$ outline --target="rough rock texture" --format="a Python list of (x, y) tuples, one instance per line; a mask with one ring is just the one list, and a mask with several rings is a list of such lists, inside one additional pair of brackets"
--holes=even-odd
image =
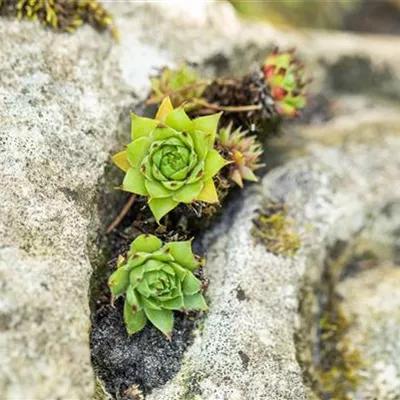
[(400, 298), (399, 294), (400, 270), (399, 266), (387, 264), (363, 272), (358, 276), (350, 278), (338, 286), (339, 293), (343, 295), (344, 310), (351, 316), (354, 322), (348, 334), (353, 347), (360, 350), (364, 364), (362, 371), (363, 381), (360, 385), (357, 392), (360, 397), (368, 400), (379, 399), (394, 400), (400, 397), (400, 347), (398, 339), (400, 335)]
[[(89, 278), (92, 271), (88, 256), (98, 226), (96, 193), (109, 152), (127, 141), (127, 111), (145, 96), (148, 85), (146, 78), (153, 68), (185, 58), (200, 63), (207, 73), (233, 71), (240, 73), (274, 44), (297, 45), (315, 72), (315, 88), (348, 92), (358, 91), (393, 98), (399, 93), (399, 40), (363, 38), (349, 35), (280, 33), (267, 26), (247, 26), (237, 20), (229, 6), (221, 2), (214, 4), (205, 2), (180, 2), (179, 8), (160, 3), (139, 4), (123, 3), (109, 4), (116, 15), (122, 38), (120, 45), (86, 27), (73, 35), (60, 35), (45, 31), (35, 24), (2, 20), (0, 26), (0, 195), (0, 274), (1, 290), (0, 313), (1, 347), (5, 349), (0, 368), (0, 392), (5, 399), (35, 398), (88, 399), (93, 395), (93, 373), (91, 369), (88, 343), (89, 319), (88, 298)], [(344, 228), (346, 237), (360, 224), (367, 209), (398, 195), (398, 138), (390, 137), (398, 132), (399, 121), (393, 113), (390, 127), (379, 115), (377, 132), (385, 138), (373, 145), (358, 145), (351, 149), (325, 148), (311, 140), (308, 151), (316, 154), (272, 172), (263, 183), (264, 196), (271, 194), (286, 201), (301, 230), (310, 221), (314, 230), (305, 233), (302, 253), (294, 260), (271, 255), (260, 245), (254, 245), (249, 233), (251, 216), (259, 201), (259, 195), (251, 195), (232, 227), (224, 235), (224, 224), (220, 228), (220, 236), (209, 252), (209, 275), (213, 282), (209, 291), (211, 310), (203, 332), (189, 352), (181, 371), (172, 383), (154, 393), (150, 398), (171, 400), (188, 398), (211, 399), (302, 399), (304, 392), (292, 338), (297, 305), (296, 288), (311, 248), (321, 253), (323, 245), (338, 221), (348, 221)], [(364, 73), (362, 81), (350, 87), (341, 78), (354, 60), (354, 53)], [(350, 131), (360, 132), (360, 125), (347, 114), (341, 126), (352, 123)], [(372, 80), (374, 85), (361, 84)]]
[[(337, 240), (347, 240), (367, 223), (370, 212), (400, 197), (399, 181), (400, 165), (395, 155), (400, 149), (400, 137), (390, 136), (385, 144), (351, 145), (344, 149), (319, 146), (312, 156), (293, 161), (272, 171), (264, 178), (261, 193), (250, 196), (245, 202), (242, 210), (231, 227), (222, 224), (219, 228), (220, 235), (207, 238), (210, 245), (207, 268), (211, 283), (208, 291), (210, 310), (201, 335), (187, 353), (181, 372), (168, 386), (154, 392), (150, 399), (165, 400), (192, 398), (205, 399), (302, 399), (307, 397), (296, 360), (293, 336), (298, 306), (298, 292), (301, 278), (311, 264), (316, 264), (321, 268), (327, 246)], [(252, 218), (263, 197), (283, 201), (291, 211), (290, 215), (297, 223), (297, 228), (301, 235), (303, 244), (299, 253), (294, 259), (270, 254), (261, 244), (256, 244), (250, 232)]]
[(352, 322), (350, 329), (347, 334), (351, 346), (360, 352), (362, 361), (360, 374), (363, 378), (356, 392), (356, 396), (368, 400), (379, 399), (394, 400), (400, 398), (400, 347), (398, 339), (400, 335), (400, 270), (399, 266), (400, 234), (400, 198), (395, 203), (387, 205), (381, 214), (373, 218), (361, 235), (360, 239), (363, 247), (370, 251), (374, 258), (357, 271), (339, 282), (336, 288), (342, 299), (341, 303), (344, 311)]
[(0, 390), (2, 398), (13, 399), (53, 398), (66, 399), (90, 398), (93, 388), (93, 374), (91, 370), (88, 337), (90, 326), (87, 294), (91, 269), (86, 248), (89, 234), (94, 234), (92, 225), (96, 204), (96, 185), (103, 172), (104, 163), (114, 142), (120, 113), (132, 100), (122, 81), (116, 61), (109, 57), (111, 41), (88, 29), (79, 36), (54, 35), (33, 25), (1, 21), (0, 28), (0, 162), (2, 169), (0, 176), (1, 193), (0, 246), (1, 301), (0, 305), (1, 339), (5, 349), (0, 369)]

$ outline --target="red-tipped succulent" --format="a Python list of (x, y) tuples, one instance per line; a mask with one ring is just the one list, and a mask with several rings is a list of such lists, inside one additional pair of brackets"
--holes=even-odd
[(268, 56), (263, 66), (264, 77), (270, 90), (271, 95), (275, 103), (275, 109), (280, 115), (293, 118), (299, 114), (299, 111), (305, 107), (307, 100), (307, 96), (305, 92), (305, 87), (309, 81), (304, 78), (304, 69), (302, 64), (296, 59), (294, 50), (281, 53), (277, 47)]

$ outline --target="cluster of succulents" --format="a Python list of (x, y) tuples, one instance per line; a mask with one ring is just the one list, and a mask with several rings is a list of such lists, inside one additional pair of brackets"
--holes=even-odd
[[(207, 306), (202, 294), (203, 283), (192, 273), (203, 264), (203, 260), (193, 255), (190, 241), (180, 241), (165, 233), (174, 223), (174, 215), (184, 215), (194, 209), (197, 217), (207, 217), (215, 212), (215, 207), (233, 186), (244, 187), (245, 182), (258, 182), (256, 171), (265, 166), (262, 162), (263, 148), (259, 138), (249, 126), (260, 125), (269, 121), (296, 117), (306, 103), (305, 82), (301, 65), (296, 59), (293, 52), (279, 52), (276, 48), (259, 68), (239, 79), (219, 79), (212, 81), (201, 80), (195, 71), (183, 64), (177, 69), (163, 68), (158, 76), (151, 78), (151, 90), (147, 102), (150, 106), (157, 103), (159, 107), (154, 119), (131, 114), (131, 141), (126, 148), (113, 156), (114, 162), (125, 174), (119, 189), (132, 193), (131, 202), (138, 197), (141, 205), (145, 204), (155, 228), (147, 235), (141, 235), (135, 239), (126, 255), (119, 257), (116, 270), (108, 280), (113, 300), (119, 297), (124, 297), (124, 320), (129, 334), (134, 334), (142, 330), (148, 321), (168, 337), (172, 336), (173, 320), (173, 311), (205, 311)], [(288, 221), (284, 212), (280, 209), (275, 212), (260, 214), (254, 222), (257, 235), (267, 244), (271, 251), (281, 254), (294, 255), (299, 245), (298, 237), (287, 228)], [(165, 217), (172, 213), (171, 219)], [(163, 246), (161, 235), (165, 242)]]
[(143, 329), (148, 321), (168, 337), (172, 336), (173, 320), (173, 310), (184, 311), (198, 311), (207, 309), (206, 303), (201, 293), (202, 282), (192, 273), (201, 266), (202, 260), (194, 255), (191, 248), (191, 241), (170, 242), (163, 245), (160, 239), (153, 235), (141, 235), (132, 242), (126, 258), (120, 257), (118, 261), (117, 269), (107, 281), (114, 299), (124, 294), (124, 320), (129, 334), (134, 334)]
[(26, 19), (34, 21), (38, 21), (43, 25), (59, 31), (72, 32), (85, 23), (88, 23), (101, 31), (109, 31), (114, 37), (118, 39), (119, 35), (118, 31), (114, 24), (111, 16), (97, 0), (0, 0), (0, 15), (14, 16), (18, 19)]
[(261, 125), (278, 117), (295, 118), (307, 104), (306, 86), (309, 82), (305, 77), (303, 65), (297, 59), (294, 50), (280, 52), (276, 47), (258, 68), (240, 78), (219, 78), (213, 81), (202, 80), (194, 71), (183, 64), (177, 69), (164, 68), (158, 77), (152, 77), (152, 92), (148, 103), (153, 104), (161, 101), (164, 97), (169, 96), (173, 99), (174, 106), (183, 105), (191, 115), (198, 115), (207, 114), (218, 111), (224, 111), (223, 126), (233, 122), (235, 128), (242, 126)]

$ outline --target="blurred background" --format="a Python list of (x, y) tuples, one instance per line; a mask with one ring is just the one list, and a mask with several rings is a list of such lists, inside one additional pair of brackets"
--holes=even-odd
[(400, 34), (400, 0), (263, 0), (231, 0), (231, 2), (242, 15), (248, 18), (266, 20), (278, 26), (318, 28), (364, 32), (387, 34)]

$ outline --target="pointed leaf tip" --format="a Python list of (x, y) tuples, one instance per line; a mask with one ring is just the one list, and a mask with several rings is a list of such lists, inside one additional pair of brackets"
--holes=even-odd
[(211, 178), (217, 174), (224, 166), (229, 164), (230, 162), (224, 159), (217, 150), (213, 149), (211, 149), (208, 153), (205, 160), (205, 168), (204, 179), (207, 180)]
[(173, 106), (169, 97), (165, 97), (162, 102), (159, 108), (155, 117), (156, 120), (163, 122), (169, 113), (173, 111)]
[(151, 210), (158, 224), (160, 224), (160, 221), (162, 217), (163, 217), (176, 207), (180, 203), (170, 198), (172, 197), (168, 197), (166, 198), (156, 198), (150, 199), (149, 203), (148, 203)]
[(204, 185), (203, 190), (202, 190), (197, 198), (197, 200), (202, 201), (208, 203), (216, 203), (219, 201), (218, 194), (213, 180), (212, 178), (208, 180), (204, 183)]
[(112, 160), (115, 165), (123, 171), (126, 173), (131, 166), (128, 160), (126, 149), (112, 156)]
[(155, 310), (144, 306), (144, 310), (147, 317), (152, 324), (165, 335), (170, 338), (172, 336), (173, 320), (173, 315), (171, 310)]
[(196, 118), (192, 121), (193, 125), (193, 131), (198, 130), (203, 132), (209, 135), (209, 148), (213, 148), (214, 143), (216, 135), (217, 128), (221, 117), (222, 116), (222, 112), (210, 115)]

